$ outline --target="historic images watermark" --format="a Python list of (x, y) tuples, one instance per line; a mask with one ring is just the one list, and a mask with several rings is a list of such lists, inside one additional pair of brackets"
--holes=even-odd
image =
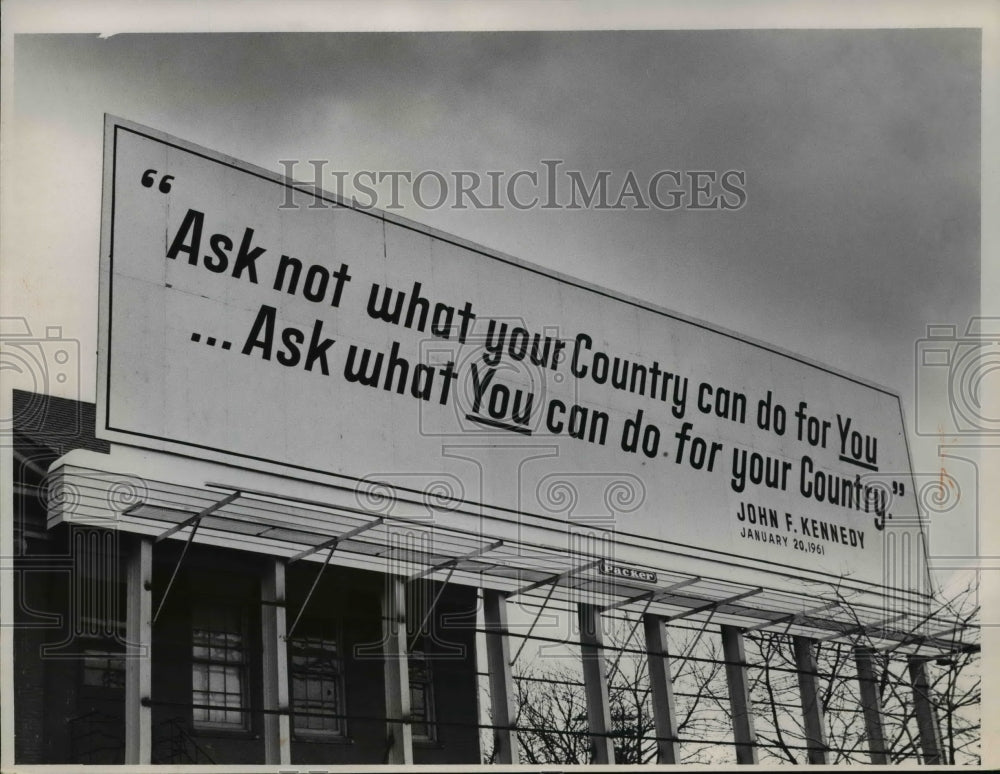
[(399, 210), (414, 206), (425, 211), (446, 208), (457, 210), (583, 210), (682, 210), (733, 211), (742, 209), (748, 202), (746, 171), (736, 169), (660, 170), (650, 173), (629, 170), (624, 173), (609, 170), (585, 171), (564, 168), (563, 159), (542, 159), (536, 169), (475, 171), (471, 170), (366, 170), (346, 171), (332, 168), (328, 160), (280, 159), (286, 183), (279, 209), (328, 208), (338, 204), (323, 197), (321, 191), (329, 192), (359, 209)]

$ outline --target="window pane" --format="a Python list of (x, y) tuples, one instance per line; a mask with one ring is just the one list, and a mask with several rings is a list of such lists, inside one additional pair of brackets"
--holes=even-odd
[(124, 688), (125, 680), (125, 662), (123, 657), (96, 650), (87, 649), (84, 656), (82, 681), (84, 686), (118, 689)]
[(424, 653), (418, 649), (414, 649), (409, 656), (410, 705), (412, 724), (412, 733), (415, 738), (433, 739), (435, 735), (434, 718), (433, 684), (431, 668)]
[(242, 611), (232, 606), (202, 605), (192, 610), (192, 673), (193, 703), (206, 706), (202, 709), (194, 708), (192, 716), (195, 722), (207, 726), (218, 726), (245, 728), (247, 718), (243, 710), (245, 698), (245, 660)]
[(292, 698), (295, 730), (326, 735), (342, 735), (346, 733), (346, 719), (337, 716), (341, 714), (343, 689), (341, 664), (334, 623), (313, 621), (306, 625), (323, 630), (335, 629), (326, 636), (308, 635), (294, 638), (289, 641), (289, 655), (291, 667)]

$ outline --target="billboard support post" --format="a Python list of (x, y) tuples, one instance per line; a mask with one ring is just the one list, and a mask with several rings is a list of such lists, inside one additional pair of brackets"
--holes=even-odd
[(514, 702), (514, 686), (511, 665), (509, 637), (505, 594), (495, 590), (483, 589), (485, 639), (494, 732), (494, 762), (504, 764), (519, 764), (519, 753), (516, 733), (513, 729), (516, 713)]
[(816, 645), (810, 638), (794, 636), (793, 645), (797, 672), (809, 763), (823, 765), (827, 764), (827, 747), (824, 729), (823, 707), (818, 688), (818, 670), (816, 658)]
[(869, 648), (858, 646), (855, 650), (855, 659), (866, 731), (872, 765), (886, 765), (888, 761), (877, 683), (874, 666), (874, 652)]
[(742, 764), (756, 765), (758, 761), (755, 732), (751, 713), (750, 694), (744, 642), (742, 631), (737, 626), (723, 625), (721, 628), (724, 657), (726, 664), (726, 674), (730, 700), (730, 707), (734, 732), (734, 741), (736, 749), (737, 763)]
[(939, 725), (934, 706), (931, 700), (931, 689), (926, 669), (927, 659), (920, 656), (908, 656), (908, 665), (914, 703), (914, 710), (918, 725), (920, 743), (924, 765), (940, 765), (944, 763)]
[(385, 763), (392, 765), (413, 765), (412, 729), (410, 722), (410, 695), (407, 645), (405, 579), (395, 575), (386, 575), (382, 601), (383, 635), (385, 666), (385, 701), (387, 720), (387, 749)]
[(270, 562), (262, 579), (261, 609), (263, 644), (263, 702), (266, 709), (277, 709), (278, 713), (267, 712), (264, 716), (265, 762), (270, 765), (290, 764), (290, 738), (287, 647), (286, 640), (286, 618), (285, 565), (283, 560), (275, 558)]
[(125, 744), (125, 764), (130, 765), (147, 765), (151, 763), (152, 746), (151, 687), (152, 573), (152, 554), (153, 540), (147, 537), (138, 537), (130, 548), (127, 563), (126, 659)]
[(667, 644), (665, 620), (662, 616), (647, 613), (643, 617), (647, 655), (647, 659), (657, 741), (657, 764), (680, 764), (680, 752), (678, 738), (677, 720)]
[(581, 652), (589, 731), (591, 736), (593, 763), (606, 765), (615, 763), (613, 740), (610, 736), (612, 727), (601, 621), (600, 608), (592, 604), (580, 603), (578, 607)]

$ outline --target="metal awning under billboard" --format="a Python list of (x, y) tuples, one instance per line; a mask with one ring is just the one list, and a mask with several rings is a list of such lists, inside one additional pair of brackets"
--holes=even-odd
[(376, 497), (371, 508), (353, 508), (225, 482), (206, 481), (201, 487), (161, 480), (126, 478), (114, 472), (64, 463), (55, 465), (49, 476), (49, 528), (61, 522), (145, 534), (161, 540), (184, 540), (283, 557), (289, 562), (306, 561), (329, 563), (399, 575), (413, 580), (426, 578), (500, 590), (511, 597), (593, 603), (604, 609), (654, 613), (668, 619), (734, 625), (748, 631), (771, 630), (828, 641), (864, 639), (867, 646), (931, 655), (965, 649), (964, 635), (970, 628), (931, 609), (918, 609), (902, 599), (898, 607), (857, 604), (848, 597), (797, 595), (775, 589), (671, 570), (669, 554), (664, 553), (662, 566), (646, 566), (627, 572), (615, 571), (614, 559), (585, 549), (561, 551), (522, 540), (438, 524), (430, 511), (424, 519), (398, 518), (380, 511)]

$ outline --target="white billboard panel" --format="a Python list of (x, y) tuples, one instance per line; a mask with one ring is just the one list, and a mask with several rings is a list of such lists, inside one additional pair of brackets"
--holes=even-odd
[(707, 551), (736, 563), (743, 557), (791, 571), (846, 576), (866, 584), (883, 585), (883, 541), (893, 508), (916, 514), (898, 395), (799, 357), (381, 213), (293, 191), (280, 176), (118, 119), (107, 119), (99, 433), (113, 440), (194, 454), (229, 455), (337, 477), (345, 484), (374, 479), (414, 492), (431, 473), (459, 482), (455, 491), (471, 512), (478, 506), (579, 524), (608, 522), (619, 536)]

